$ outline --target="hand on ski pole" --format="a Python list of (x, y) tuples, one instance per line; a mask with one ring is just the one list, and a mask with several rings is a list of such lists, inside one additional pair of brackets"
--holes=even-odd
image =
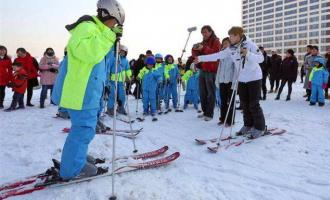
[(201, 62), (200, 61), (197, 56), (194, 60), (194, 64), (196, 65)]
[(112, 30), (115, 34), (116, 33), (117, 38), (118, 38), (122, 37), (123, 33), (123, 26), (118, 26), (120, 25), (113, 27)]

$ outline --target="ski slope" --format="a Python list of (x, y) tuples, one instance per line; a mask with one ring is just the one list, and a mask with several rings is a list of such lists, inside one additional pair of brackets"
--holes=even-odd
[[(287, 90), (283, 91), (281, 101), (274, 101), (275, 94), (269, 94), (267, 100), (261, 102), (268, 127), (279, 127), (289, 131), (281, 136), (274, 136), (261, 138), (250, 143), (220, 151), (216, 154), (207, 152), (207, 145), (201, 146), (195, 144), (194, 139), (198, 138), (205, 139), (214, 137), (219, 135), (220, 131), (217, 121), (219, 115), (218, 108), (213, 120), (208, 122), (198, 119), (196, 111), (191, 106), (183, 113), (172, 112), (166, 115), (159, 116), (158, 122), (151, 122), (151, 117), (147, 117), (144, 122), (134, 122), (133, 128), (144, 128), (136, 140), (137, 147), (140, 152), (151, 150), (167, 145), (171, 148), (167, 154), (177, 151), (181, 152), (181, 157), (170, 165), (159, 168), (122, 174), (116, 177), (116, 192), (118, 199), (123, 200), (255, 200), (330, 200), (330, 104), (328, 100), (323, 108), (316, 106), (312, 107), (302, 98), (304, 91), (301, 84), (296, 83), (293, 87), (292, 100), (286, 103), (285, 99)], [(0, 133), (0, 184), (42, 172), (51, 165), (51, 158), (60, 159), (62, 147), (66, 138), (66, 134), (61, 133), (62, 128), (70, 126), (70, 121), (53, 118), (57, 110), (56, 106), (47, 105), (46, 109), (38, 109), (39, 90), (35, 90), (33, 102), (35, 107), (8, 113), (0, 111), (1, 128)], [(17, 200), (103, 200), (111, 196), (111, 178), (103, 178), (89, 182), (41, 191), (10, 199)], [(96, 135), (89, 149), (90, 155), (108, 158), (112, 158), (112, 136)], [(133, 149), (131, 140), (117, 137), (117, 155), (131, 154)], [(236, 111), (236, 123), (232, 132), (237, 131), (242, 125), (242, 112)], [(130, 106), (131, 114), (135, 115), (136, 103), (135, 99), (130, 99)], [(11, 101), (12, 93), (7, 89), (5, 107), (7, 108)], [(118, 121), (118, 129), (130, 129), (127, 124)], [(112, 126), (112, 120), (106, 116), (105, 121), (107, 125)], [(139, 102), (139, 111), (142, 112), (142, 104)], [(225, 134), (229, 134), (229, 130), (225, 130)]]

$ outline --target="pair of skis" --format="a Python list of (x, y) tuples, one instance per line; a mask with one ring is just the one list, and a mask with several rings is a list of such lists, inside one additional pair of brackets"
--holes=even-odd
[[(142, 128), (134, 130), (131, 131), (129, 130), (116, 130), (116, 135), (122, 137), (130, 139), (133, 139), (144, 129)], [(108, 130), (104, 132), (96, 132), (96, 134), (103, 135), (113, 135), (113, 130)], [(63, 131), (61, 132), (68, 133), (69, 133), (71, 129), (69, 128), (65, 128), (61, 130)]]
[[(94, 179), (100, 178), (113, 175), (111, 172), (106, 172), (95, 176), (83, 178), (78, 178), (67, 181), (48, 181), (52, 176), (46, 173), (42, 173), (32, 176), (16, 181), (1, 185), (0, 188), (0, 200), (10, 197), (27, 194), (31, 193), (35, 191), (42, 190), (50, 188), (58, 187), (90, 181)], [(161, 148), (153, 151), (140, 154), (125, 156), (117, 157), (116, 160), (118, 165), (114, 173), (116, 174), (139, 170), (160, 167), (169, 164), (180, 156), (180, 152), (176, 152), (170, 155), (161, 158), (151, 159), (160, 156), (164, 154), (169, 150), (168, 145)], [(109, 166), (112, 163), (108, 163)]]
[(221, 148), (226, 150), (227, 149), (230, 147), (234, 146), (235, 147), (239, 146), (243, 144), (250, 143), (254, 140), (267, 136), (272, 136), (281, 135), (287, 132), (285, 131), (287, 130), (277, 128), (273, 128), (268, 130), (261, 136), (255, 139), (248, 139), (240, 137), (226, 136), (228, 137), (221, 138), (221, 141), (227, 141), (234, 140), (233, 142), (229, 142), (227, 145), (221, 146), (220, 144), (216, 143), (218, 140), (218, 138), (206, 139), (195, 139), (195, 142), (200, 145), (210, 144), (212, 145), (207, 147), (210, 152), (216, 153)]

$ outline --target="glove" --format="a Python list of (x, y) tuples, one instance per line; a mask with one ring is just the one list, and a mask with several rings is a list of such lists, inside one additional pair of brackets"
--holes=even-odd
[(312, 84), (310, 80), (308, 83), (308, 88), (311, 88)]
[(9, 82), (7, 85), (8, 88), (11, 88), (15, 85), (11, 82)]
[(326, 89), (327, 88), (327, 84), (325, 82), (322, 86), (323, 89)]
[(115, 34), (116, 33), (117, 38), (120, 37), (122, 37), (123, 31), (123, 27), (121, 26), (114, 26), (116, 27), (112, 28), (112, 30)]
[(57, 73), (59, 71), (57, 69), (51, 68), (48, 70), (53, 73)]

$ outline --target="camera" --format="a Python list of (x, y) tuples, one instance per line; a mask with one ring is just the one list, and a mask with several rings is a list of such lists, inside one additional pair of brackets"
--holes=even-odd
[(193, 49), (198, 49), (200, 45), (200, 43), (197, 43), (193, 45)]

